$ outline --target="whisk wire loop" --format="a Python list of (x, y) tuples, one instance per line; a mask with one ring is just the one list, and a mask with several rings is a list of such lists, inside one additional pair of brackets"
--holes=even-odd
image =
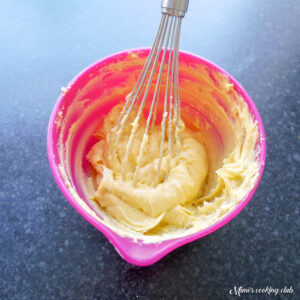
[[(129, 132), (130, 132), (123, 160), (121, 160), (121, 175), (123, 180), (133, 180), (133, 184), (136, 185), (139, 179), (139, 173), (143, 163), (143, 159), (149, 139), (150, 125), (152, 121), (151, 129), (156, 126), (157, 114), (158, 106), (162, 84), (164, 81), (163, 112), (160, 118), (158, 119), (161, 123), (161, 136), (159, 148), (159, 156), (157, 160), (157, 170), (152, 185), (155, 187), (162, 179), (167, 180), (170, 166), (170, 162), (174, 152), (174, 145), (176, 153), (178, 144), (180, 144), (180, 132), (179, 127), (181, 108), (180, 109), (178, 66), (179, 52), (179, 44), (182, 18), (185, 14), (169, 13), (167, 9), (162, 9), (163, 13), (156, 37), (145, 64), (137, 81), (131, 93), (127, 96), (126, 101), (114, 128), (113, 127), (109, 145), (109, 151), (112, 158), (118, 156), (118, 144), (127, 125), (131, 126)], [(154, 85), (154, 90), (151, 103), (146, 121), (146, 125), (143, 134), (136, 161), (136, 165), (132, 177), (126, 172), (135, 137), (137, 133), (143, 113), (145, 114), (145, 105), (147, 101), (150, 90)], [(161, 176), (162, 164), (164, 167), (164, 176)], [(116, 170), (113, 162), (112, 169), (114, 173)], [(169, 1), (163, 1), (164, 5)]]

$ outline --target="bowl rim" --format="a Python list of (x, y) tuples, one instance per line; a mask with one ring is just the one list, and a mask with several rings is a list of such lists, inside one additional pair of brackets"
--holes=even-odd
[[(249, 202), (253, 196), (261, 180), (265, 165), (266, 155), (266, 139), (264, 127), (259, 113), (252, 99), (240, 83), (232, 76), (222, 68), (210, 61), (202, 57), (187, 51), (180, 50), (180, 54), (189, 56), (199, 61), (203, 64), (227, 76), (232, 83), (238, 88), (245, 101), (251, 109), (251, 113), (255, 120), (257, 120), (260, 139), (259, 141), (260, 149), (258, 157), (260, 166), (259, 171), (259, 176), (255, 185), (245, 198), (229, 213), (224, 216), (217, 222), (208, 227), (190, 235), (161, 242), (161, 246), (159, 250), (153, 252), (153, 255), (142, 259), (134, 257), (128, 253), (122, 244), (125, 240), (133, 242), (132, 238), (127, 238), (121, 237), (106, 226), (99, 222), (76, 202), (66, 185), (64, 180), (61, 176), (57, 163), (55, 162), (53, 148), (53, 138), (52, 133), (55, 126), (56, 117), (64, 98), (65, 94), (61, 92), (52, 111), (48, 125), (47, 138), (47, 149), (49, 164), (55, 180), (60, 190), (77, 212), (104, 235), (113, 245), (117, 251), (125, 260), (131, 264), (139, 266), (147, 266), (156, 262), (175, 249), (193, 241), (203, 237), (217, 230), (225, 225), (240, 213)], [(127, 53), (143, 51), (150, 51), (151, 47), (140, 47), (120, 51), (109, 55), (91, 64), (75, 76), (66, 86), (71, 88), (74, 83), (86, 73), (98, 65), (116, 57)], [(138, 243), (137, 246), (143, 246), (143, 244)], [(146, 244), (150, 246), (155, 244)]]

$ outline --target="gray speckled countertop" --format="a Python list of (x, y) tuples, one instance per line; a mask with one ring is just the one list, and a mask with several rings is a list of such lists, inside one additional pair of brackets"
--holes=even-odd
[[(62, 87), (86, 66), (107, 55), (128, 48), (151, 45), (160, 19), (160, 1), (137, 0), (85, 1), (22, 1), (12, 0), (1, 2), (0, 33), (0, 214), (0, 299), (231, 299), (229, 292), (233, 287), (272, 288), (292, 287), (295, 294), (280, 294), (275, 299), (299, 299), (300, 259), (299, 253), (300, 147), (300, 2), (296, 0), (226, 0), (191, 0), (188, 14), (184, 20), (181, 43), (182, 48), (207, 58), (225, 69), (241, 82), (253, 99), (261, 114), (265, 127), (267, 139), (267, 161), (264, 175), (255, 195), (248, 205), (233, 221), (214, 233), (175, 251), (154, 265), (146, 268), (135, 267), (122, 260), (107, 239), (87, 222), (71, 207), (54, 182), (48, 163), (46, 149), (47, 126), (51, 111)], [(247, 295), (254, 299), (266, 299), (269, 295)]]

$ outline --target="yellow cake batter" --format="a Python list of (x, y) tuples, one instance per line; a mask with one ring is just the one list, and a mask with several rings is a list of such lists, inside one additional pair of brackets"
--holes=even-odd
[[(181, 130), (182, 143), (177, 145), (177, 151), (171, 159), (168, 176), (165, 178), (168, 151), (165, 151), (162, 167), (157, 185), (152, 186), (156, 173), (161, 129), (160, 125), (150, 132), (137, 181), (135, 186), (133, 179), (145, 124), (143, 119), (138, 129), (126, 165), (121, 168), (130, 132), (130, 125), (126, 127), (114, 157), (109, 156), (108, 145), (111, 131), (119, 115), (121, 106), (116, 106), (107, 114), (107, 108), (125, 98), (132, 90), (139, 75), (139, 69), (135, 67), (145, 65), (146, 56), (135, 53), (130, 53), (119, 61), (105, 66), (100, 71), (90, 73), (91, 78), (85, 87), (76, 92), (76, 97), (70, 106), (60, 107), (55, 124), (59, 139), (58, 144), (59, 152), (58, 156), (60, 173), (70, 194), (82, 211), (94, 221), (105, 226), (120, 236), (147, 243), (156, 243), (193, 234), (217, 223), (235, 208), (256, 185), (259, 175), (259, 134), (257, 126), (239, 90), (223, 72), (215, 71), (200, 63), (192, 63), (181, 61), (179, 65), (180, 83), (181, 115), (182, 119)], [(85, 156), (93, 134), (99, 139)], [(97, 118), (106, 114), (101, 124)], [(112, 86), (110, 82), (122, 82)], [(149, 93), (155, 90), (152, 86)]]
[[(184, 232), (193, 232), (212, 224), (226, 213), (245, 197), (257, 181), (259, 165), (256, 159), (255, 147), (258, 137), (257, 125), (253, 120), (245, 104), (234, 107), (237, 120), (232, 122), (235, 133), (233, 147), (228, 156), (221, 159), (221, 165), (217, 168), (213, 161), (213, 153), (206, 143), (201, 134), (184, 126), (181, 133), (181, 143), (177, 145), (177, 151), (170, 160), (168, 176), (165, 178), (168, 151), (164, 151), (165, 155), (162, 162), (162, 167), (157, 186), (152, 185), (155, 177), (157, 168), (161, 135), (161, 129), (159, 125), (150, 131), (147, 149), (144, 154), (136, 186), (133, 181), (133, 176), (137, 163), (137, 159), (145, 128), (143, 120), (138, 128), (129, 157), (128, 162), (125, 166), (123, 160), (131, 129), (130, 125), (125, 129), (117, 146), (116, 154), (113, 158), (109, 153), (110, 134), (120, 113), (120, 106), (115, 106), (105, 118), (96, 135), (99, 140), (88, 153), (87, 157), (94, 169), (93, 176), (94, 195), (92, 199), (107, 213), (120, 224), (122, 232), (126, 232), (126, 228), (132, 232), (137, 232), (143, 235), (163, 235)], [(125, 168), (125, 177), (122, 176), (122, 168)]]

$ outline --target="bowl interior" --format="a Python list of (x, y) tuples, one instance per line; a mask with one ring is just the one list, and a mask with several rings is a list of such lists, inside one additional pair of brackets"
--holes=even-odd
[(101, 215), (88, 199), (89, 195), (85, 188), (86, 184), (85, 179), (90, 176), (90, 166), (86, 158), (88, 152), (97, 140), (93, 134), (100, 125), (102, 117), (107, 114), (112, 107), (124, 100), (127, 95), (132, 89), (137, 79), (150, 49), (138, 49), (119, 53), (103, 59), (89, 67), (80, 74), (67, 86), (65, 91), (61, 94), (51, 116), (48, 134), (48, 151), (50, 164), (56, 181), (64, 194), (77, 211), (104, 234), (113, 244), (118, 251), (128, 262), (138, 265), (150, 265), (174, 249), (193, 240), (197, 239), (214, 231), (228, 222), (243, 209), (252, 196), (262, 175), (265, 159), (265, 137), (262, 122), (255, 106), (246, 92), (229, 74), (213, 64), (201, 58), (181, 51), (179, 67), (180, 97), (182, 104), (182, 115), (187, 127), (201, 132), (207, 142), (205, 146), (212, 154), (210, 160), (212, 174), (221, 165), (224, 157), (229, 154), (234, 146), (234, 131), (231, 125), (230, 121), (234, 116), (230, 106), (239, 99), (243, 99), (248, 106), (254, 120), (258, 121), (259, 138), (256, 146), (260, 165), (260, 175), (254, 188), (236, 208), (215, 224), (201, 231), (191, 235), (158, 243), (143, 243), (119, 236), (101, 222)]

